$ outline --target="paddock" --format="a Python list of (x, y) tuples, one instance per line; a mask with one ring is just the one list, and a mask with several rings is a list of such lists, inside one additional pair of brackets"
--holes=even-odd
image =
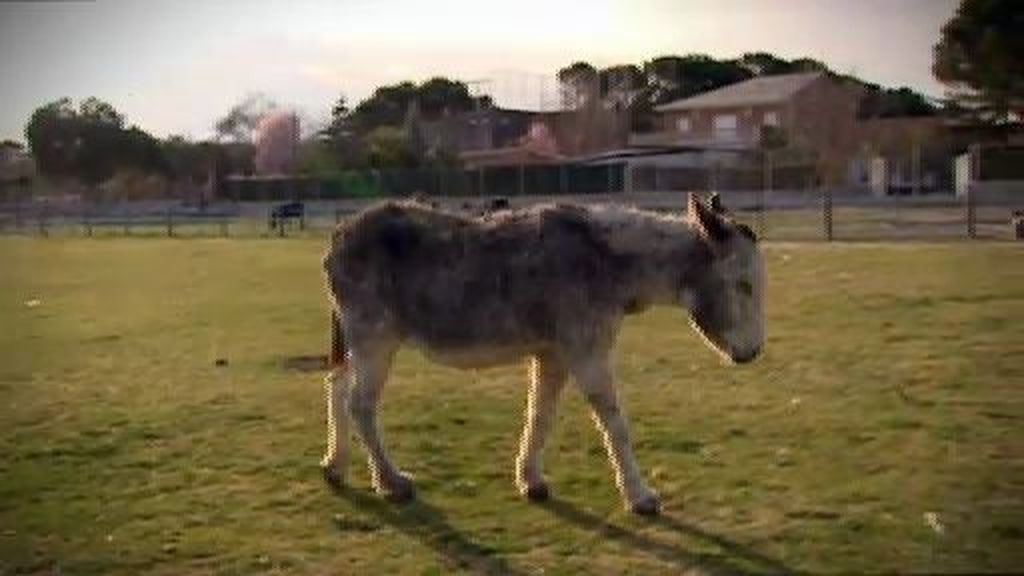
[[(553, 501), (529, 504), (515, 492), (507, 454), (515, 452), (524, 400), (523, 366), (464, 372), (434, 365), (415, 352), (399, 353), (380, 423), (392, 453), (417, 479), (418, 501), (397, 507), (371, 495), (365, 466), (351, 467), (352, 487), (338, 495), (325, 490), (316, 464), (323, 450), (323, 375), (317, 362), (288, 361), (325, 352), (325, 311), (319, 265), (326, 239), (311, 233), (283, 241), (274, 238), (0, 237), (0, 447), (0, 573), (138, 574), (275, 573), (544, 574), (1014, 571), (1024, 563), (1024, 447), (1020, 442), (1024, 410), (1024, 251), (1010, 242), (765, 243), (769, 274), (766, 349), (758, 363), (727, 369), (702, 346), (679, 310), (658, 308), (626, 321), (615, 355), (620, 390), (642, 471), (660, 491), (663, 509), (660, 519), (637, 518), (625, 512), (609, 478), (603, 448), (578, 391), (568, 389), (545, 455)], [(355, 442), (355, 461), (365, 455)]]

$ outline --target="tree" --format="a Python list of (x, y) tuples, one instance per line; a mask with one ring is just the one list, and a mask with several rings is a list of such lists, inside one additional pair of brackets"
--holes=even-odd
[(863, 118), (913, 117), (930, 116), (936, 114), (936, 108), (921, 94), (906, 87), (901, 87), (896, 89), (884, 88), (874, 84), (862, 84), (865, 90), (858, 109), (858, 117)]
[(684, 56), (662, 56), (646, 62), (643, 67), (652, 90), (651, 95), (654, 104), (659, 104), (680, 98), (691, 96), (751, 78), (756, 74), (737, 60), (717, 60), (705, 54), (692, 54)]
[(742, 55), (738, 62), (742, 66), (755, 76), (763, 76), (793, 73), (795, 69), (794, 65), (789, 61), (778, 57), (772, 54), (763, 52), (756, 52), (752, 53), (746, 53)]
[(566, 108), (575, 109), (582, 108), (592, 103), (597, 99), (599, 92), (599, 80), (596, 68), (586, 62), (578, 61), (557, 71), (557, 78), (559, 82), (562, 95), (563, 104)]
[(417, 163), (417, 158), (402, 129), (391, 126), (381, 126), (374, 129), (365, 136), (368, 153), (369, 164), (375, 168), (398, 167), (415, 167)]
[(349, 113), (345, 115), (349, 126), (364, 134), (378, 127), (385, 126), (397, 127), (403, 124), (411, 103), (416, 102), (424, 119), (432, 120), (447, 113), (453, 114), (470, 110), (478, 106), (485, 107), (491, 104), (490, 97), (484, 96), (474, 99), (465, 83), (441, 77), (434, 77), (419, 85), (409, 81), (377, 88), (371, 96), (361, 102)]
[(38, 107), (31, 116), (25, 130), (25, 137), (40, 173), (45, 175), (57, 177), (68, 177), (73, 176), (75, 169), (76, 153), (80, 129), (77, 114), (70, 99), (65, 97)]
[(426, 118), (434, 118), (444, 114), (454, 114), (471, 110), (477, 105), (470, 93), (467, 85), (463, 82), (450, 80), (442, 77), (436, 77), (428, 80), (420, 85), (417, 89), (419, 112)]
[(158, 141), (137, 127), (124, 128), (124, 118), (108, 103), (91, 97), (84, 100), (76, 111), (70, 98), (63, 98), (40, 107), (34, 111), (25, 130), (26, 137), (40, 173), (54, 177), (74, 177), (91, 184), (110, 179), (118, 168), (132, 168), (146, 172), (164, 172), (167, 168)]
[(1008, 120), (1011, 113), (1019, 118), (1024, 117), (1024, 10), (1019, 0), (962, 0), (955, 14), (942, 28), (939, 42), (935, 45), (932, 71), (936, 77), (954, 90), (953, 98), (965, 109), (974, 110), (982, 117), (999, 122)]
[(214, 124), (218, 139), (230, 139), (237, 143), (251, 142), (257, 128), (262, 118), (278, 108), (277, 104), (262, 94), (257, 93), (248, 95), (235, 105), (220, 119)]
[(209, 176), (210, 166), (213, 155), (210, 143), (194, 143), (179, 135), (171, 135), (160, 143), (161, 150), (167, 166), (167, 172), (171, 179), (181, 182), (199, 183), (203, 181)]

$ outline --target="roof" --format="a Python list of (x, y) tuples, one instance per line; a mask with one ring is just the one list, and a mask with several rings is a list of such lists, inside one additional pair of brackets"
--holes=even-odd
[(780, 103), (786, 101), (805, 87), (822, 76), (821, 71), (804, 73), (762, 76), (739, 82), (687, 98), (680, 99), (654, 108), (660, 112), (757, 105)]
[(509, 166), (547, 164), (560, 161), (562, 156), (532, 149), (531, 147), (524, 145), (517, 145), (498, 148), (460, 152), (459, 157), (468, 168)]

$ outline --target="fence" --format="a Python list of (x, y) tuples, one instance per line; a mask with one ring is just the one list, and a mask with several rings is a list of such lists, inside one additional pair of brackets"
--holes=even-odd
[[(1010, 239), (1015, 237), (1014, 213), (1024, 211), (1024, 149), (1003, 148), (998, 150), (975, 149), (958, 163), (967, 173), (954, 181), (952, 160), (946, 174), (925, 186), (918, 161), (917, 180), (856, 181), (844, 187), (820, 188), (812, 166), (799, 162), (763, 162), (756, 165), (717, 163), (706, 166), (656, 166), (634, 161), (584, 165), (553, 165), (488, 168), (482, 170), (386, 171), (341, 174), (325, 179), (229, 179), (221, 191), (222, 200), (200, 207), (173, 200), (92, 204), (31, 198), (24, 190), (5, 190), (0, 205), (0, 233), (97, 236), (280, 236), (323, 234), (343, 217), (383, 198), (405, 197), (414, 192), (424, 194), (450, 210), (480, 213), (496, 195), (507, 198), (513, 207), (542, 202), (619, 202), (659, 211), (683, 210), (686, 192), (719, 191), (726, 206), (767, 240), (879, 240)], [(304, 202), (303, 218), (285, 221), (281, 227), (270, 228), (270, 213), (276, 205), (296, 199)]]

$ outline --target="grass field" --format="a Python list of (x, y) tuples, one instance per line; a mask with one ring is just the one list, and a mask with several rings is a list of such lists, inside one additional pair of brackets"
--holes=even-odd
[(285, 358), (323, 352), (326, 326), (319, 267), (322, 240), (2, 238), (0, 253), (0, 574), (187, 574), (226, 573), (446, 574), (451, 572), (543, 574), (1012, 571), (1024, 565), (1024, 250), (1011, 244), (769, 244), (769, 338), (764, 358), (748, 367), (724, 368), (690, 331), (680, 310), (655, 310), (628, 322), (617, 347), (617, 375), (641, 467), (663, 498), (662, 518), (634, 518), (622, 510), (599, 440), (577, 391), (569, 389), (547, 452), (547, 472), (556, 500), (546, 505), (527, 504), (514, 491), (511, 466), (524, 402), (524, 366), (463, 373), (429, 364), (416, 352), (402, 352), (384, 399), (382, 425), (394, 458), (417, 479), (419, 501), (397, 508), (371, 495), (359, 445), (349, 490), (339, 496), (323, 487), (317, 465), (324, 442), (322, 375), (285, 369)]

